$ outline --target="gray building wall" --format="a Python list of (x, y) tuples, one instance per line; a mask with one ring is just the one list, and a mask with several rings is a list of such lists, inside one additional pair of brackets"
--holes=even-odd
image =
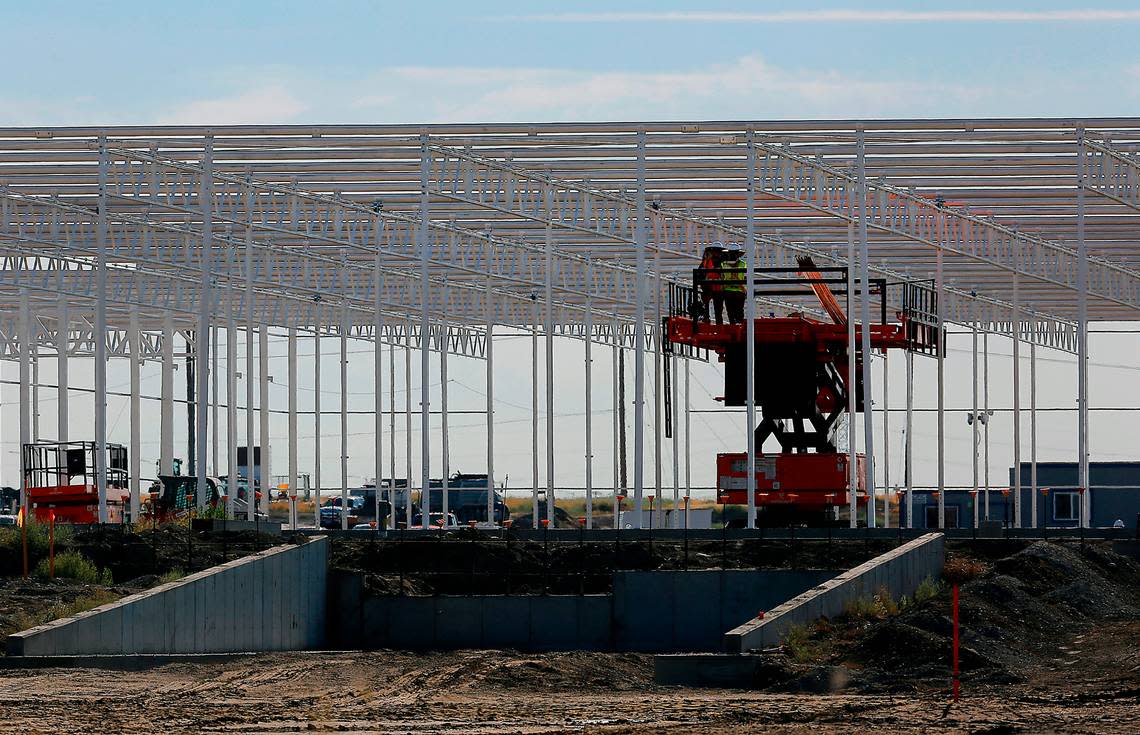
[(290, 650), (323, 647), (326, 637), (328, 539), (315, 538), (302, 545), (282, 546), (223, 564), (100, 607), (8, 636), (8, 655), (173, 654)]
[[(1090, 527), (1111, 528), (1117, 519), (1123, 520), (1125, 528), (1135, 531), (1140, 510), (1140, 462), (1090, 462), (1089, 487), (1091, 511)], [(1031, 464), (1021, 464), (1021, 502), (1023, 527), (1076, 528), (1079, 522), (1062, 512), (1069, 504), (1059, 496), (1078, 493), (1078, 469), (1076, 463), (1049, 462), (1038, 463), (1036, 524), (1030, 521), (1034, 516), (1031, 480)], [(1007, 486), (992, 485), (989, 494), (989, 519), (993, 522), (1014, 524), (1013, 493), (1015, 469), (1010, 467)], [(945, 506), (949, 509), (956, 509), (959, 528), (971, 528), (973, 520), (973, 503), (968, 489), (946, 490)], [(917, 491), (914, 500), (914, 528), (937, 529), (937, 512), (928, 513), (927, 508), (937, 507), (938, 501), (931, 492)], [(985, 521), (985, 491), (980, 489), (977, 500), (980, 520)], [(1003, 489), (1012, 489), (1009, 497), (1002, 494)], [(1041, 488), (1049, 488), (1048, 496), (1040, 493)], [(1079, 496), (1072, 495), (1071, 499), (1076, 502)]]

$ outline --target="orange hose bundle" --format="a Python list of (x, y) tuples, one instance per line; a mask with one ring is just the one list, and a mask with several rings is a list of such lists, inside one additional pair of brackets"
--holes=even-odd
[[(812, 283), (811, 288), (824, 309), (836, 324), (843, 325), (847, 324), (847, 316), (831, 289), (824, 283)], [(801, 269), (800, 273), (805, 278), (817, 280), (822, 279), (822, 275), (816, 270), (813, 259), (809, 256), (798, 256), (797, 261)]]

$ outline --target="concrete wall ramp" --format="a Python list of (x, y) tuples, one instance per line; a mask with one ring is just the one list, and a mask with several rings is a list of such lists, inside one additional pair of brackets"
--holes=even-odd
[(328, 539), (314, 538), (301, 545), (283, 545), (223, 564), (93, 609), (10, 635), (7, 640), (8, 656), (62, 656), (144, 654), (190, 654), (311, 649), (325, 644)]

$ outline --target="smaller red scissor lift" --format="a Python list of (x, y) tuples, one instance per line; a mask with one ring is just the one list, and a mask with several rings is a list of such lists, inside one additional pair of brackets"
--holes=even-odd
[[(756, 503), (767, 525), (825, 522), (833, 517), (835, 508), (849, 505), (852, 489), (860, 503), (865, 501), (863, 455), (856, 455), (858, 485), (850, 488), (850, 454), (838, 451), (836, 441), (840, 419), (847, 410), (850, 391), (847, 317), (835, 294), (846, 295), (847, 269), (843, 267), (818, 269), (810, 258), (800, 258), (799, 267), (754, 269), (755, 294), (774, 296), (805, 295), (810, 288), (833, 321), (825, 322), (795, 312), (784, 317), (771, 316), (754, 319), (755, 358), (754, 373), (755, 400), (762, 419), (756, 428)], [(715, 352), (725, 367), (725, 392), (722, 400), (726, 406), (746, 406), (747, 389), (746, 352), (747, 324), (710, 324), (697, 297), (704, 285), (717, 282), (712, 270), (696, 269), (693, 288), (675, 287), (670, 291), (671, 315), (665, 319), (666, 342)], [(884, 279), (870, 280), (865, 293), (878, 299), (879, 323), (868, 325), (871, 350), (904, 349), (933, 355), (939, 344), (933, 288), (926, 282), (887, 283)], [(717, 459), (718, 503), (747, 504), (747, 452), (718, 454)], [(854, 411), (863, 412), (862, 355), (859, 350), (864, 325), (856, 324)], [(887, 322), (886, 294), (897, 287), (903, 307), (895, 322)], [(780, 452), (763, 453), (764, 441), (774, 437), (780, 445)]]
[(100, 463), (106, 462), (107, 504), (107, 522), (121, 522), (124, 518), (122, 497), (128, 490), (127, 449), (120, 444), (107, 444), (105, 456), (101, 458), (95, 442), (37, 442), (23, 445), (23, 480), (29, 508), (37, 520), (47, 523), (53, 511), (57, 523), (98, 523), (99, 492), (97, 483)]

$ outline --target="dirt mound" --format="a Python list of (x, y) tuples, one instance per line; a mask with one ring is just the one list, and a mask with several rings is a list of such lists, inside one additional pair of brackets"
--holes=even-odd
[(280, 544), (290, 542), (287, 538), (249, 531), (212, 532), (204, 533), (190, 531), (184, 523), (163, 525), (153, 528), (108, 525), (104, 526), (75, 527), (67, 546), (82, 554), (100, 567), (111, 569), (114, 580), (130, 580), (145, 575), (160, 575), (177, 569), (187, 573), (200, 570)]
[[(1140, 620), (1140, 564), (1112, 552), (1105, 544), (1069, 545), (1040, 541), (1008, 556), (994, 560), (986, 574), (960, 587), (960, 668), (964, 679), (994, 682), (1021, 680), (1036, 666), (1057, 655), (1058, 646), (1066, 637), (1106, 620)], [(946, 681), (949, 669), (952, 629), (947, 588), (922, 604), (908, 606), (897, 616), (871, 626), (840, 658), (858, 671), (856, 681), (862, 688), (889, 689)]]
[[(535, 691), (559, 691), (570, 687), (576, 690), (591, 689), (610, 691), (643, 690), (652, 686), (652, 657), (642, 654), (602, 654), (590, 652), (569, 652), (534, 654), (521, 654), (509, 651), (466, 651), (415, 658), (416, 665), (409, 664), (410, 672), (393, 682), (393, 688), (406, 691), (439, 690), (468, 690), (490, 688)], [(424, 666), (423, 661), (431, 661), (431, 665)]]

